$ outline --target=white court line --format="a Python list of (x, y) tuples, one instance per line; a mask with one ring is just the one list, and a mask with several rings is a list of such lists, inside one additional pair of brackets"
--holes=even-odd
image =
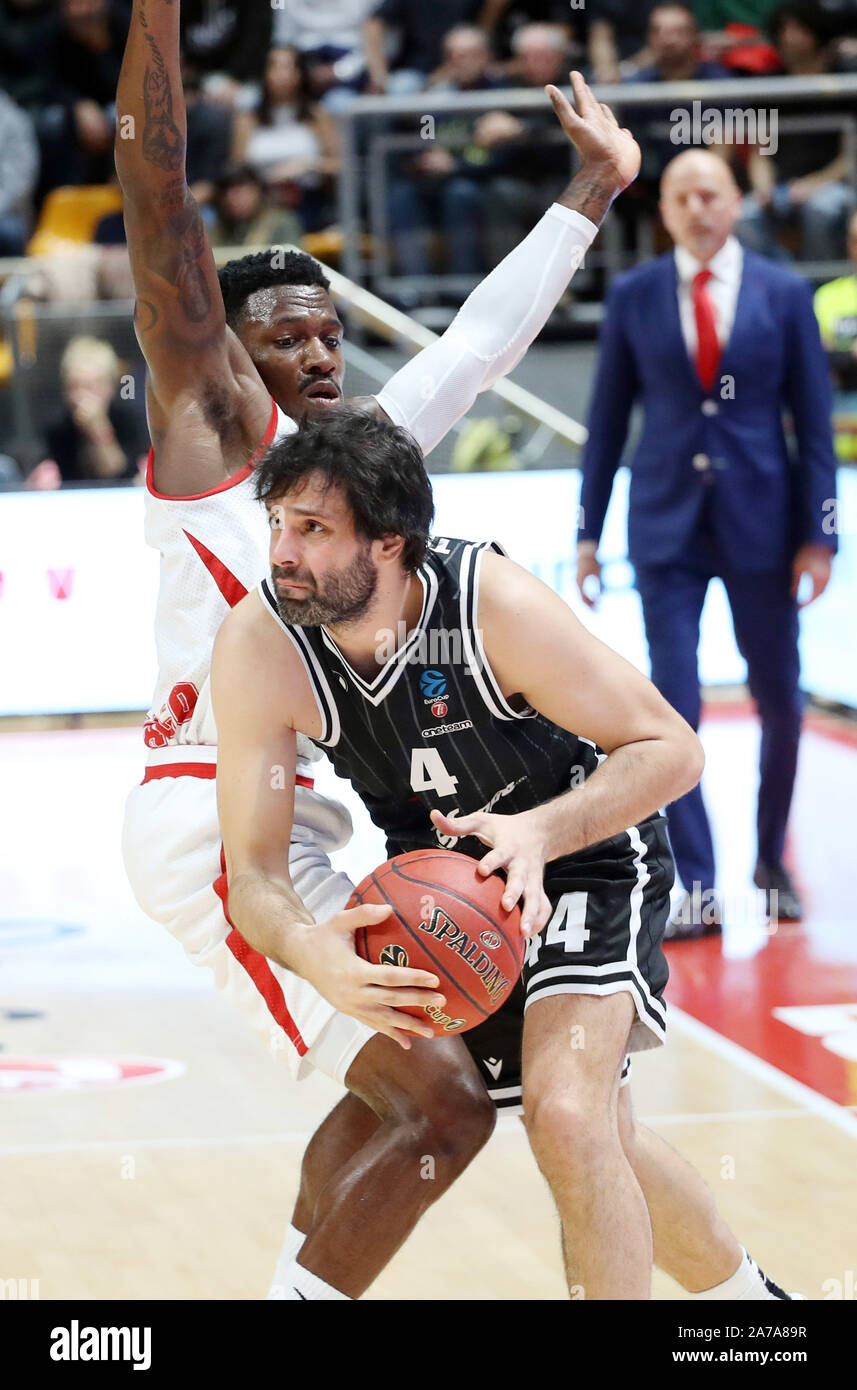
[(755, 1121), (767, 1119), (805, 1119), (814, 1118), (808, 1110), (791, 1107), (787, 1109), (755, 1109), (724, 1112), (677, 1113), (638, 1117), (640, 1122), (648, 1126), (687, 1125), (697, 1123), (714, 1123), (740, 1121)]
[(674, 1005), (670, 1005), (669, 1019), (674, 1022), (678, 1031), (712, 1050), (729, 1062), (807, 1110), (840, 1128), (857, 1140), (857, 1115), (737, 1044)]
[(75, 1142), (67, 1141), (27, 1145), (10, 1145), (0, 1147), (0, 1158), (7, 1157), (51, 1155), (65, 1153), (100, 1152), (117, 1151), (132, 1154), (137, 1151), (176, 1148), (214, 1148), (256, 1144), (299, 1143), (306, 1144), (314, 1131), (306, 1130), (271, 1134), (219, 1136), (192, 1136), (168, 1138), (126, 1139)]
[[(211, 1149), (254, 1145), (307, 1143), (314, 1131), (304, 1130), (271, 1134), (212, 1136), (190, 1136), (167, 1138), (125, 1139), (0, 1146), (0, 1158), (28, 1157), (75, 1153), (120, 1152), (132, 1155), (138, 1151), (190, 1148), (204, 1148)], [(650, 1126), (687, 1125), (698, 1123), (717, 1123), (771, 1119), (809, 1119), (813, 1115), (805, 1109), (779, 1109), (692, 1113), (638, 1116), (639, 1122)], [(498, 1126), (499, 1132), (524, 1133), (519, 1117), (499, 1114)]]
[[(824, 1119), (857, 1139), (857, 1115), (852, 1108), (842, 1107), (714, 1030), (672, 1004), (669, 1016), (679, 1032), (693, 1039), (794, 1102), (798, 1108), (651, 1116), (640, 1117), (642, 1123), (664, 1125), (742, 1121), (753, 1119), (806, 1118), (807, 1112)], [(272, 1134), (171, 1138), (129, 1139), (0, 1146), (0, 1158), (91, 1152), (129, 1152), (176, 1148), (215, 1148), (257, 1144), (306, 1143), (314, 1131), (302, 1130)], [(518, 1132), (519, 1117), (500, 1116), (499, 1125), (509, 1128), (503, 1121), (514, 1122), (513, 1132)]]

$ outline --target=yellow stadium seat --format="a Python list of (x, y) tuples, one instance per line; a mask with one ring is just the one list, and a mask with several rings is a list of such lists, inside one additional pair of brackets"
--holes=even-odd
[(122, 210), (122, 197), (120, 189), (113, 185), (68, 186), (55, 189), (48, 195), (43, 206), (38, 225), (28, 246), (28, 254), (35, 256), (45, 256), (62, 253), (70, 244), (77, 246), (91, 242), (100, 218)]
[(5, 386), (11, 379), (14, 373), (14, 360), (11, 345), (6, 338), (0, 338), (0, 386)]

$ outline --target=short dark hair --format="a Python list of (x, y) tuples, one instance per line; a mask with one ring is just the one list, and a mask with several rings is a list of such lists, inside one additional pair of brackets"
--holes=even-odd
[(320, 263), (306, 253), (272, 248), (271, 251), (255, 253), (229, 262), (218, 273), (228, 324), (236, 330), (248, 298), (259, 290), (283, 286), (319, 286), (329, 292), (330, 284)]
[(768, 31), (775, 45), (779, 42), (782, 29), (785, 23), (790, 20), (796, 21), (813, 34), (819, 48), (830, 42), (834, 35), (834, 27), (830, 18), (814, 0), (791, 0), (791, 3), (781, 3), (768, 17)]
[(250, 183), (264, 189), (264, 184), (257, 170), (250, 164), (237, 162), (225, 166), (215, 181), (215, 191), (219, 193), (235, 186)]
[(410, 433), (363, 410), (338, 408), (328, 418), (307, 420), (292, 434), (275, 443), (258, 467), (255, 477), (256, 496), (265, 503), (288, 494), (314, 474), (322, 474), (327, 487), (339, 487), (345, 495), (358, 534), (373, 540), (392, 534), (403, 537), (402, 563), (412, 573), (423, 563), (434, 513), (433, 495), (420, 448)]

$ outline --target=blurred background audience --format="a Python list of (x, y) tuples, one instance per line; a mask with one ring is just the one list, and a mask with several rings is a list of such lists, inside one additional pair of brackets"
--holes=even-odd
[(38, 178), (39, 166), (39, 151), (32, 119), (7, 95), (0, 90), (0, 256), (20, 256), (24, 254), (32, 209), (31, 204)]
[(144, 411), (138, 403), (135, 378), (123, 374), (122, 366), (111, 344), (84, 335), (71, 340), (63, 353), (60, 365), (63, 412), (44, 430), (48, 456), (31, 472), (27, 485), (37, 490), (51, 490), (68, 483), (110, 483), (141, 480), (148, 451), (148, 438)]
[(254, 169), (278, 205), (295, 212), (305, 232), (319, 231), (331, 219), (333, 182), (339, 167), (338, 134), (334, 117), (312, 101), (304, 68), (297, 50), (292, 47), (273, 47), (267, 55), (259, 100), (254, 110), (238, 115), (237, 157)]
[[(574, 157), (542, 92), (548, 82), (566, 86), (570, 66), (629, 93), (619, 115), (641, 142), (644, 166), (549, 327), (560, 338), (593, 337), (612, 274), (670, 245), (658, 205), (658, 180), (677, 149), (673, 101), (641, 101), (633, 95), (667, 83), (773, 77), (797, 80), (857, 72), (857, 0), (421, 0), (182, 0), (183, 78), (188, 124), (187, 177), (216, 247), (301, 244), (332, 262), (357, 248), (366, 283), (435, 327), (447, 323), (468, 291), (524, 236), (568, 181)], [(0, 266), (0, 428), (10, 440), (0, 459), (0, 487), (38, 460), (21, 444), (38, 409), (16, 397), (16, 389), (40, 400), (70, 338), (112, 338), (118, 361), (134, 356), (124, 308), (133, 294), (119, 190), (114, 177), (115, 94), (131, 0), (0, 0), (0, 259), (30, 257), (12, 281)], [(842, 273), (855, 253), (857, 194), (857, 101), (801, 98), (750, 108), (777, 120), (776, 143), (707, 145), (728, 160), (744, 197), (738, 234), (747, 248), (796, 265), (817, 287), (816, 308), (836, 387), (836, 442), (841, 459), (857, 460), (857, 276)], [(108, 411), (88, 440), (79, 438), (86, 416), (66, 399), (63, 429), (45, 445), (35, 479), (133, 475), (135, 445), (128, 431), (142, 407), (112, 394)], [(340, 227), (341, 117), (358, 96), (388, 97), (391, 111), (359, 123), (349, 158), (352, 222)], [(741, 105), (731, 97), (707, 96), (702, 105), (716, 113)], [(444, 109), (449, 99), (479, 93), (479, 107)], [(421, 93), (412, 113), (395, 112), (396, 99)], [(529, 93), (538, 104), (529, 109), (512, 92)], [(112, 376), (101, 353), (102, 381)]]
[(265, 185), (256, 170), (248, 164), (237, 164), (225, 169), (216, 183), (213, 202), (214, 219), (210, 227), (211, 242), (216, 247), (251, 247), (299, 243), (303, 230), (301, 222), (294, 212), (278, 207), (272, 203)]
[[(781, 234), (797, 228), (803, 257), (811, 261), (822, 261), (839, 256), (847, 217), (856, 204), (853, 163), (848, 157), (844, 130), (831, 127), (838, 117), (855, 113), (855, 102), (838, 105), (825, 102), (823, 113), (816, 101), (796, 101), (781, 111), (777, 154), (765, 156), (753, 151), (748, 167), (751, 190), (745, 199), (739, 233), (745, 246), (782, 260), (790, 257)], [(830, 16), (810, 0), (798, 0), (775, 8), (770, 19), (770, 32), (781, 58), (782, 73), (796, 77), (821, 75), (837, 71), (838, 59)], [(802, 129), (787, 128), (793, 121)]]
[(848, 234), (848, 252), (854, 267), (851, 273), (822, 285), (815, 294), (815, 309), (834, 384), (834, 439), (837, 455), (843, 461), (857, 462), (857, 212), (850, 219)]

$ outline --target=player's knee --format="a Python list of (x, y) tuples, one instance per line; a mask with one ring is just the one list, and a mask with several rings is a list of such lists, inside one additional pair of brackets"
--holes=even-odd
[(607, 1105), (590, 1107), (582, 1098), (563, 1090), (552, 1089), (538, 1095), (525, 1097), (527, 1132), (535, 1155), (543, 1168), (552, 1169), (559, 1165), (570, 1178), (577, 1175), (582, 1178), (595, 1171), (605, 1148), (616, 1142), (617, 1132), (611, 1121)]
[(491, 1137), (496, 1121), (495, 1107), (479, 1078), (466, 1075), (448, 1077), (444, 1086), (434, 1094), (426, 1107), (421, 1128), (436, 1156), (446, 1168), (461, 1171)]

